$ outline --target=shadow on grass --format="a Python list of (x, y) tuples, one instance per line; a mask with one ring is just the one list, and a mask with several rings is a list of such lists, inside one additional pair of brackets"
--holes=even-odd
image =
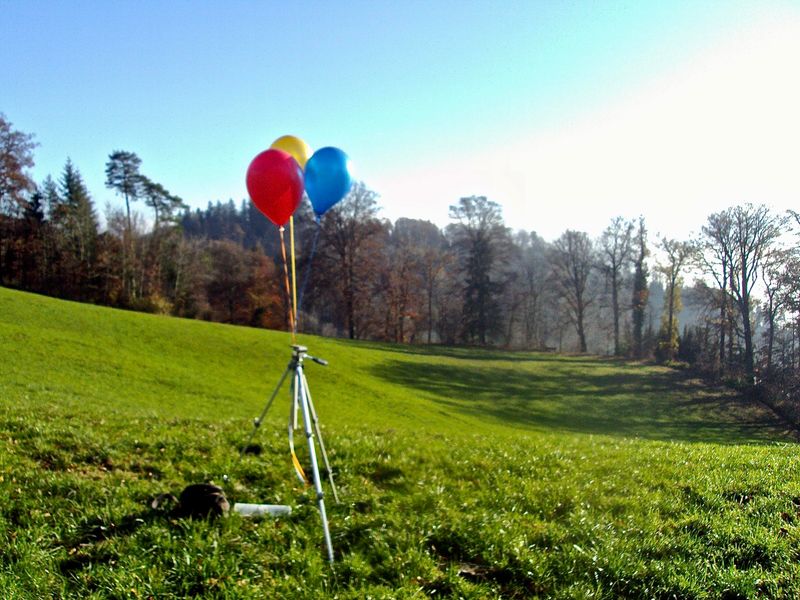
[(519, 368), (420, 363), (391, 360), (376, 365), (371, 369), (376, 377), (426, 393), (434, 401), (453, 411), (534, 429), (638, 437), (656, 440), (724, 443), (764, 443), (792, 440), (783, 432), (786, 428), (774, 413), (741, 397), (729, 390), (714, 390), (678, 371), (657, 371), (632, 366), (609, 372), (607, 361), (558, 359), (545, 362), (532, 356), (529, 361), (547, 363), (536, 371)]
[[(476, 361), (501, 361), (514, 363), (519, 362), (542, 361), (578, 361), (587, 360), (587, 356), (566, 356), (562, 354), (530, 351), (516, 351), (496, 349), (482, 347), (410, 344), (364, 341), (356, 341), (359, 347), (398, 354), (462, 359)], [(347, 342), (353, 344), (352, 340)]]

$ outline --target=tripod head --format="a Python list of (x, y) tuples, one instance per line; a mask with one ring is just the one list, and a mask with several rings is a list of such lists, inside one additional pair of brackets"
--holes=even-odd
[(304, 358), (308, 358), (314, 362), (323, 366), (327, 366), (328, 362), (324, 359), (312, 356), (307, 353), (307, 347), (295, 344), (291, 346), (292, 348), (292, 359), (295, 364), (302, 363)]

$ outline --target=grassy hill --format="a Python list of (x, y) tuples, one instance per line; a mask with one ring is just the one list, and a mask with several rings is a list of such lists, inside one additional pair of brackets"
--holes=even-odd
[[(723, 390), (711, 389), (675, 370), (585, 357), (359, 343), (302, 336), (298, 340), (331, 363), (327, 368), (309, 362), (306, 370), (343, 500), (338, 505), (327, 499), (337, 561), (333, 571), (326, 564), (315, 501), (292, 472), (286, 439), (289, 391), (281, 392), (255, 439), (264, 451), (238, 461), (238, 451), (290, 358), (289, 334), (110, 310), (0, 289), (0, 597), (187, 597), (222, 598), (627, 597), (734, 598), (799, 596), (800, 504), (797, 445), (770, 413)], [(154, 495), (200, 481), (222, 482), (223, 473), (231, 476), (225, 491), (232, 501), (286, 503), (295, 507), (291, 518), (256, 521), (234, 516), (216, 521), (177, 519), (148, 507)]]

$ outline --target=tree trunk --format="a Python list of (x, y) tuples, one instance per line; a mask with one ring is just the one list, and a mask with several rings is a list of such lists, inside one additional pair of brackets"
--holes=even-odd
[(745, 346), (745, 374), (750, 384), (754, 383), (754, 355), (752, 339), (752, 333), (749, 315), (749, 297), (743, 296), (741, 304), (741, 309), (743, 321), (743, 331)]
[(614, 327), (614, 355), (617, 356), (621, 355), (619, 337), (620, 339), (619, 324), (619, 313), (620, 313), (618, 297), (618, 279), (616, 271), (612, 273), (612, 304)]
[(719, 346), (719, 358), (718, 373), (720, 377), (724, 374), (725, 368), (725, 348), (726, 340), (727, 316), (727, 300), (724, 289), (722, 291), (722, 296), (720, 306)]
[(129, 197), (127, 193), (125, 193), (124, 196), (126, 207), (127, 226), (129, 235), (132, 235), (132, 224), (130, 210), (130, 204)]
[(588, 349), (586, 339), (584, 325), (584, 317), (582, 307), (578, 312), (576, 322), (577, 333), (579, 338), (580, 350), (581, 353), (587, 353)]
[(428, 323), (427, 342), (430, 346), (432, 339), (432, 330), (433, 326), (432, 315), (432, 305), (433, 287), (432, 283), (429, 283), (428, 292)]
[(768, 326), (767, 339), (767, 345), (766, 368), (767, 373), (771, 375), (772, 367), (772, 361), (774, 341), (775, 315), (770, 314)]
[(352, 294), (348, 293), (346, 301), (346, 307), (348, 327), (348, 333), (349, 339), (355, 339), (354, 309), (353, 303)]
[(669, 292), (668, 317), (668, 328), (667, 332), (668, 344), (668, 353), (669, 359), (674, 359), (674, 351), (672, 343), (672, 337), (674, 317), (674, 304), (676, 281), (675, 279), (671, 279)]

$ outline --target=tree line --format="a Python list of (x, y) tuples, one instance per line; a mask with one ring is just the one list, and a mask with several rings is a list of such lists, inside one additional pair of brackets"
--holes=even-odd
[[(742, 204), (709, 216), (699, 235), (690, 240), (654, 239), (642, 218), (614, 217), (597, 239), (570, 229), (550, 243), (531, 231), (514, 231), (505, 224), (500, 205), (482, 196), (465, 197), (449, 208), (450, 224), (442, 229), (427, 221), (402, 218), (392, 223), (380, 217), (376, 192), (357, 182), (347, 197), (316, 223), (305, 203), (295, 218), (301, 332), (413, 344), (462, 344), (603, 354), (684, 362), (708, 376), (747, 385), (777, 402), (796, 403), (800, 368), (800, 266), (796, 242), (800, 219), (796, 213), (778, 214), (763, 205)], [(77, 167), (68, 159), (60, 175), (37, 184), (29, 176), (35, 145), (31, 135), (19, 132), (0, 114), (0, 285), (98, 304), (260, 327), (286, 328), (289, 307), (276, 228), (248, 201), (209, 204), (206, 209), (189, 210), (181, 199), (144, 175), (140, 158), (128, 151), (111, 151), (105, 166), (106, 185), (124, 201), (124, 210), (107, 206), (101, 231), (95, 205)], [(685, 302), (695, 316), (680, 325)]]

